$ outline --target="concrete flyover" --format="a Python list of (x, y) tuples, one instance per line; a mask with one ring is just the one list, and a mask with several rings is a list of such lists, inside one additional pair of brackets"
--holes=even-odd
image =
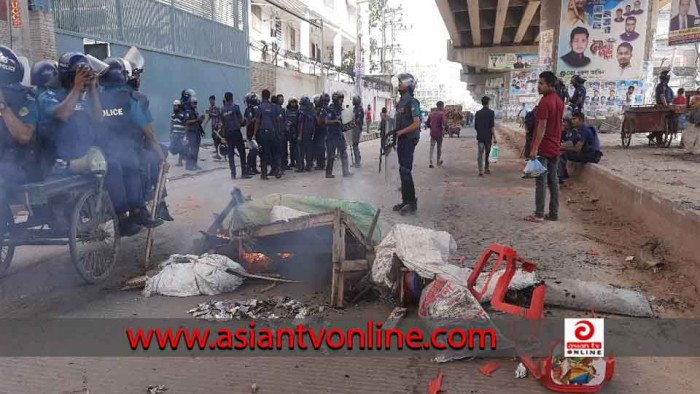
[[(469, 90), (476, 96), (483, 95), (488, 80), (505, 76), (506, 72), (489, 69), (488, 62), (490, 53), (537, 53), (540, 30), (555, 29), (558, 24), (558, 18), (561, 6), (559, 1), (522, 0), (435, 0), (450, 36), (447, 47), (447, 60), (463, 64), (462, 80), (466, 82)], [(504, 89), (508, 88), (508, 78), (504, 78)]]

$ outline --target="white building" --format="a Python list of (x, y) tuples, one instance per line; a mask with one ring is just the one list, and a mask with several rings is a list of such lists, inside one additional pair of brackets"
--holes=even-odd
[(442, 101), (447, 105), (462, 105), (465, 110), (472, 107), (474, 103), (468, 91), (465, 83), (459, 80), (461, 69), (460, 65), (443, 60), (432, 64), (423, 64), (419, 63), (407, 64), (407, 71), (417, 78), (418, 84), (415, 93), (415, 97), (420, 101), (422, 109), (427, 111), (436, 106), (437, 101)]

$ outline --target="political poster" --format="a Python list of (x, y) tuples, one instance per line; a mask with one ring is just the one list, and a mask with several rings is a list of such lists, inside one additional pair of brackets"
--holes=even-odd
[(700, 0), (672, 0), (671, 5), (671, 15), (669, 27), (669, 34), (668, 45), (679, 45), (700, 42)]
[(539, 54), (538, 52), (539, 64), (539, 68), (543, 70), (552, 70), (553, 61), (552, 57), (554, 41), (554, 30), (552, 29), (540, 31)]
[[(637, 81), (639, 86), (632, 96), (635, 103), (638, 95), (643, 96), (644, 87), (641, 83), (646, 41), (646, 29), (649, 11), (649, 0), (562, 0), (558, 60), (558, 74), (567, 84), (572, 75), (580, 75), (587, 80), (587, 87), (590, 104), (599, 108), (586, 108), (596, 113), (620, 111), (622, 105), (627, 105), (627, 93), (621, 94), (618, 89), (622, 82)], [(595, 90), (599, 96), (594, 99)]]
[(538, 67), (539, 63), (538, 54), (532, 53), (498, 53), (489, 55), (489, 63), (488, 68), (491, 70), (508, 70), (529, 69)]
[(524, 70), (522, 71), (512, 71), (510, 75), (510, 96), (529, 95), (538, 95), (537, 86), (539, 75), (538, 70)]

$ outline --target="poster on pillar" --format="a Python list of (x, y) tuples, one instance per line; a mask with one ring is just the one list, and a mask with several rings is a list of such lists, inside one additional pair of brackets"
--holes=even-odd
[(539, 63), (538, 54), (532, 53), (497, 53), (489, 55), (489, 61), (488, 68), (491, 70), (507, 70), (528, 69), (537, 67)]
[(510, 89), (509, 91), (511, 96), (532, 95), (538, 95), (537, 87), (539, 71), (537, 70), (524, 70), (522, 71), (512, 71), (510, 77)]
[(548, 30), (542, 31), (540, 32), (539, 53), (539, 67), (542, 71), (547, 70), (551, 71), (553, 63), (552, 55), (554, 47), (554, 32), (553, 28)]
[[(562, 0), (562, 9), (560, 25), (558, 71), (559, 76), (567, 83), (573, 75), (577, 74), (586, 79), (589, 93), (587, 113), (594, 112), (598, 116), (607, 116), (619, 111), (627, 102), (627, 92), (619, 92), (620, 83), (638, 85), (636, 91), (631, 94), (633, 104), (637, 95), (642, 95), (641, 81), (646, 41), (646, 31), (649, 9), (649, 0)], [(604, 100), (598, 99), (595, 103), (592, 94), (596, 89), (601, 97), (605, 96)]]
[(670, 46), (687, 44), (700, 42), (700, 0), (672, 0), (668, 45)]

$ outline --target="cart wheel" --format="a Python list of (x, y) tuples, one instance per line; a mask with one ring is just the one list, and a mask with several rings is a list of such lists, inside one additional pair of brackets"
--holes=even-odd
[(630, 146), (632, 134), (630, 129), (629, 122), (625, 121), (624, 120), (622, 127), (621, 133), (622, 145), (623, 148), (627, 148)]
[[(10, 240), (10, 224), (9, 219), (4, 226), (0, 225), (0, 241), (3, 241), (3, 245), (0, 248), (0, 276), (1, 278), (9, 267), (14, 256), (15, 246), (11, 244), (4, 244), (5, 242)], [(8, 213), (11, 215), (11, 212)]]
[(93, 284), (108, 278), (116, 264), (120, 238), (118, 227), (118, 219), (106, 189), (101, 192), (101, 200), (98, 205), (98, 188), (86, 192), (80, 196), (74, 208), (71, 220), (69, 242), (72, 261), (78, 273), (86, 283)]

